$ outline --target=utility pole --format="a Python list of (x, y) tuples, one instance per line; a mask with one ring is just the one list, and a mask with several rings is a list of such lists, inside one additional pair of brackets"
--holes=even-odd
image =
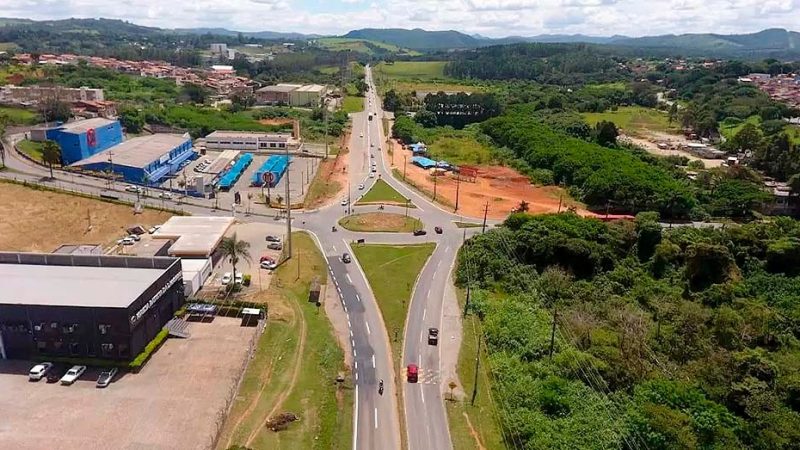
[(562, 212), (561, 211), (563, 198), (563, 194), (561, 194), (559, 198), (558, 213)]
[(351, 209), (351, 185), (349, 180), (348, 183), (348, 193), (347, 210), (347, 214), (350, 215), (352, 210)]
[(406, 199), (405, 212), (405, 216), (408, 217), (408, 211), (409, 207), (410, 199)]
[(434, 186), (433, 199), (431, 200), (435, 201), (436, 200), (437, 192), (438, 169), (434, 166), (433, 176)]
[(454, 212), (458, 212), (459, 202), (459, 198), (460, 178), (460, 174), (457, 174), (456, 177), (457, 183), (456, 194), (455, 207)]
[(291, 162), (289, 159), (289, 150), (287, 145), (285, 150), (287, 161), (287, 165), (285, 177), (286, 177), (285, 195), (286, 207), (287, 233), (286, 239), (288, 252), (287, 253), (287, 259), (292, 257), (292, 227), (291, 210), (290, 187), (290, 174)]
[(480, 357), (480, 352), (482, 340), (481, 335), (478, 338), (478, 344), (476, 354), (476, 364), (475, 369), (473, 390), (472, 394), (471, 403), (474, 406), (477, 393), (478, 383), (478, 377)]
[(484, 212), (483, 222), (482, 227), (482, 233), (485, 233), (487, 219), (488, 211), (488, 200), (485, 205)]
[(324, 118), (325, 138), (325, 160), (329, 159), (328, 158), (329, 149), (328, 138), (328, 110), (327, 101), (323, 103), (323, 114)]
[(404, 160), (403, 177), (404, 182), (406, 179), (406, 175), (407, 159), (407, 155), (404, 155)]
[(551, 333), (551, 337), (549, 351), (549, 359), (553, 360), (552, 359), (553, 354), (554, 350), (554, 343), (556, 327), (557, 319), (557, 308), (554, 304), (553, 309), (553, 319)]
[(463, 318), (466, 318), (469, 306), (470, 300), (471, 290), (471, 286), (469, 283), (467, 284), (466, 299), (463, 314)]

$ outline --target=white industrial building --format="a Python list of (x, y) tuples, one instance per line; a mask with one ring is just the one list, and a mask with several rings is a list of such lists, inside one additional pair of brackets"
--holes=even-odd
[(299, 148), (301, 143), (293, 134), (287, 133), (273, 133), (251, 132), (227, 131), (215, 131), (205, 137), (205, 144), (207, 149), (212, 150), (238, 150), (252, 152), (275, 150), (295, 150)]

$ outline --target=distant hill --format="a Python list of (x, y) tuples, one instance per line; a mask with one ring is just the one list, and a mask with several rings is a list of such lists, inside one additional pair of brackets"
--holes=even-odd
[(145, 36), (160, 33), (162, 29), (151, 27), (147, 27), (116, 19), (80, 19), (74, 18), (59, 20), (53, 20), (35, 21), (27, 19), (4, 18), (0, 18), (0, 29), (24, 27), (25, 29), (46, 31), (52, 33), (74, 33), (97, 34), (130, 35)]
[(768, 29), (756, 33), (727, 35), (713, 34), (692, 34), (668, 35), (634, 38), (624, 37), (613, 39), (606, 43), (615, 45), (641, 48), (668, 49), (692, 55), (751, 57), (800, 57), (800, 33), (783, 29)]
[(428, 31), (420, 29), (362, 29), (350, 31), (342, 37), (354, 39), (362, 39), (390, 44), (400, 47), (418, 50), (436, 50), (455, 49), (474, 48), (484, 45), (488, 45), (488, 42), (457, 31)]
[[(315, 39), (323, 36), (316, 34), (306, 34), (291, 32), (257, 31), (259, 32), (241, 32), (242, 36), (260, 39), (266, 39), (271, 40), (275, 39), (298, 40)], [(224, 36), (238, 36), (240, 32), (223, 28), (180, 28), (172, 30), (177, 33), (188, 34), (208, 34)]]

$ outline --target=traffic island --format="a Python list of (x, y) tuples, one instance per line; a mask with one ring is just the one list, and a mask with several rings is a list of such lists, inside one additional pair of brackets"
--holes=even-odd
[(363, 195), (355, 204), (356, 206), (365, 205), (392, 205), (415, 208), (415, 206), (410, 201), (410, 200), (402, 195), (384, 180), (378, 179), (366, 194)]
[(401, 214), (393, 213), (372, 212), (350, 215), (339, 220), (339, 225), (343, 228), (350, 231), (359, 232), (412, 232), (423, 228), (423, 224), (419, 219)]

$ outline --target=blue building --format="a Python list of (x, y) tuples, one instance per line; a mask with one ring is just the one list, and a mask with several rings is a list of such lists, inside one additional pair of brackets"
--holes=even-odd
[(45, 131), (46, 138), (54, 141), (59, 145), (61, 152), (62, 164), (67, 165), (90, 157), (111, 147), (123, 143), (123, 132), (119, 121), (102, 118), (95, 118), (63, 124)]
[[(269, 157), (261, 167), (252, 175), (251, 182), (251, 186), (262, 186), (266, 177), (269, 181), (269, 187), (275, 187), (285, 174), (289, 164), (289, 156), (274, 155)], [(270, 173), (272, 175), (265, 176), (266, 173)]]
[(89, 171), (102, 172), (110, 170), (120, 175), (128, 182), (143, 184), (159, 184), (166, 177), (173, 175), (179, 171), (183, 162), (196, 158), (197, 154), (193, 150), (191, 138), (186, 134), (182, 135), (172, 134), (156, 134), (133, 138), (113, 147), (70, 165)]
[(417, 156), (413, 156), (412, 159), (412, 163), (424, 169), (428, 169), (433, 168), (437, 166), (437, 162), (431, 159), (425, 157)]

